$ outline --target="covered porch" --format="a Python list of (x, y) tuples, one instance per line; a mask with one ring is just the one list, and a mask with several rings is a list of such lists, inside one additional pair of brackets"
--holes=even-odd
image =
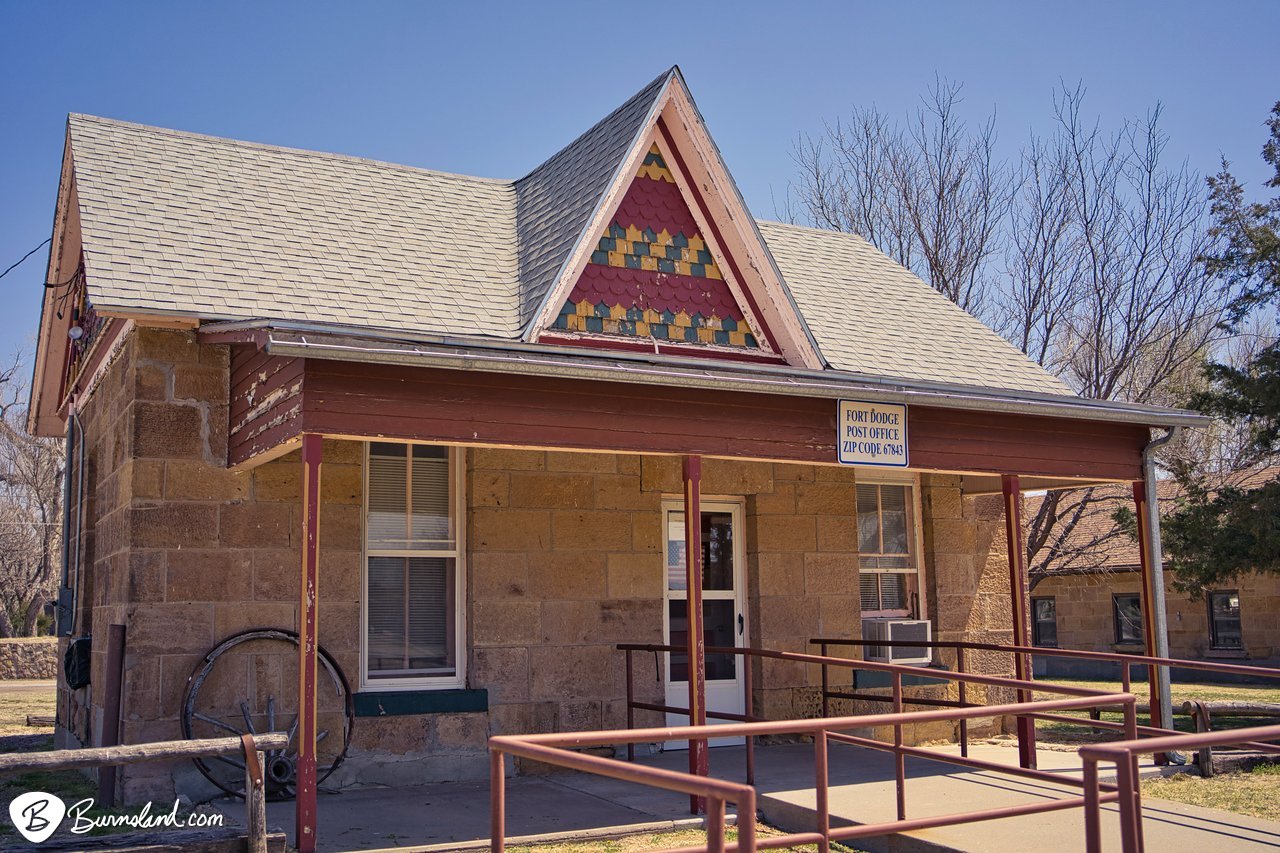
[[(1082, 400), (915, 383), (896, 385), (831, 372), (821, 381), (786, 368), (726, 364), (656, 366), (640, 358), (570, 359), (554, 353), (440, 349), (249, 324), (201, 329), (206, 343), (231, 343), (230, 462), (248, 471), (300, 448), (302, 543), (299, 610), (301, 719), (295, 823), (300, 850), (311, 850), (324, 798), (316, 799), (315, 748), (316, 649), (324, 633), (322, 496), (326, 445), (355, 443), (467, 448), (467, 487), (459, 491), (458, 552), (463, 557), (456, 588), (468, 626), (456, 632), (461, 690), (486, 689), (484, 673), (515, 668), (532, 673), (524, 689), (586, 700), (552, 719), (490, 711), (486, 733), (619, 727), (624, 702), (574, 696), (583, 669), (609, 684), (621, 675), (622, 658), (608, 644), (647, 639), (631, 635), (589, 635), (609, 615), (598, 599), (566, 604), (550, 616), (524, 593), (502, 588), (502, 571), (529, 573), (529, 558), (509, 559), (525, 539), (543, 562), (580, 565), (579, 582), (593, 584), (593, 571), (612, 578), (612, 555), (638, 551), (665, 552), (666, 605), (660, 587), (618, 596), (654, 609), (663, 642), (684, 644), (685, 678), (673, 678), (668, 660), (664, 693), (650, 703), (684, 707), (695, 724), (707, 721), (708, 603), (704, 501), (740, 502), (745, 524), (737, 538), (792, 537), (792, 557), (774, 559), (763, 546), (744, 553), (755, 597), (737, 611), (737, 643), (799, 652), (814, 635), (858, 639), (861, 575), (856, 484), (884, 482), (875, 465), (838, 465), (844, 432), (837, 400), (848, 396), (901, 412), (903, 446), (897, 472), (914, 483), (914, 511), (921, 526), (916, 599), (903, 611), (934, 622), (936, 636), (1029, 644), (1020, 509), (1023, 490), (1142, 480), (1152, 412)], [(776, 719), (814, 715), (808, 674), (762, 662), (740, 713)], [(517, 472), (561, 468), (556, 508), (521, 509), (513, 498)], [(550, 634), (564, 628), (596, 651), (566, 664)], [(586, 478), (593, 496), (612, 488), (608, 507), (576, 505), (574, 479)], [(682, 760), (693, 773), (708, 773), (707, 744), (694, 740)], [(1034, 729), (1020, 717), (1020, 765), (1035, 765)], [(845, 524), (840, 546), (823, 547), (821, 518)], [(562, 548), (567, 528), (600, 541), (584, 562), (581, 542)], [(796, 595), (788, 583), (810, 592), (821, 576), (835, 585), (821, 596)], [(995, 512), (979, 520), (966, 497), (992, 500)], [(684, 622), (672, 621), (671, 589), (680, 588)], [(979, 610), (987, 635), (975, 637), (967, 630)], [(487, 554), (488, 538), (505, 539), (504, 555)], [(498, 643), (481, 638), (496, 625), (509, 634)], [(1010, 675), (1025, 677), (1027, 658), (1018, 655)], [(661, 686), (664, 668), (656, 657), (650, 676)], [(683, 701), (673, 701), (670, 686), (683, 683)], [(633, 607), (611, 616), (616, 631)], [(802, 491), (822, 509), (803, 510)], [(785, 698), (765, 691), (785, 682)], [(1144, 488), (1134, 489), (1142, 518)], [(664, 530), (680, 519), (680, 536)], [(733, 644), (713, 632), (711, 644)], [(715, 630), (734, 632), (721, 618)], [(529, 630), (535, 611), (543, 624)]]

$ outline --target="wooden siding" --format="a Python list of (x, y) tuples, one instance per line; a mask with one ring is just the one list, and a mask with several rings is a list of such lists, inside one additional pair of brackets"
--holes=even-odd
[[(265, 442), (280, 434), (296, 435), (300, 429), (332, 435), (381, 437), (457, 443), (659, 453), (685, 453), (811, 463), (833, 463), (836, 457), (836, 400), (775, 395), (317, 360), (306, 362), (300, 426), (294, 396), (280, 396), (266, 411), (264, 394), (302, 389), (298, 364), (265, 357), (250, 369), (233, 372), (233, 441), (239, 431), (254, 449), (242, 459), (263, 451)], [(913, 406), (909, 411), (910, 467), (925, 470), (1018, 474), (1028, 476), (1132, 480), (1141, 478), (1141, 452), (1149, 433), (1146, 427), (1067, 419)], [(236, 402), (254, 387), (258, 403), (249, 414), (236, 417)]]
[(300, 436), (305, 360), (274, 356), (250, 346), (233, 346), (231, 352), (228, 446), (228, 463), (233, 466), (240, 465), (280, 447)]

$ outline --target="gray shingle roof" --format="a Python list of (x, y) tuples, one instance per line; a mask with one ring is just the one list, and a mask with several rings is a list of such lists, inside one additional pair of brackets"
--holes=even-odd
[[(68, 119), (91, 301), (102, 309), (187, 314), (206, 319), (304, 321), (401, 332), (407, 335), (462, 335), (516, 341), (592, 215), (673, 71), (667, 72), (529, 175), (515, 182), (449, 174), (356, 158), (235, 141), (78, 115)], [(760, 229), (823, 355), (833, 367), (872, 375), (1056, 394), (1071, 392), (1000, 337), (857, 236), (761, 221)]]
[(775, 260), (825, 358), (835, 368), (882, 376), (1058, 394), (1072, 394), (1066, 385), (1033, 362), (1009, 342), (857, 235), (764, 221), (757, 223)]
[(271, 318), (510, 338), (518, 334), (515, 190), (510, 182), (453, 175), (342, 156), (257, 145), (74, 115), (70, 127), (90, 296), (95, 305), (123, 310), (176, 311), (211, 318)]
[(521, 290), (521, 320), (526, 323), (538, 309), (560, 269), (612, 183), (621, 161), (629, 150), (665, 85), (675, 72), (671, 69), (657, 78), (613, 112), (515, 184), (517, 200), (517, 230), (519, 250)]

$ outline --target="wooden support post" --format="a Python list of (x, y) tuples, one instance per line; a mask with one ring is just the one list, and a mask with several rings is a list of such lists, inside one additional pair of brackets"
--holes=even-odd
[[(103, 712), (104, 719), (100, 747), (114, 747), (120, 744), (120, 729), (124, 672), (124, 659), (126, 628), (123, 624), (110, 624), (108, 628), (106, 656), (106, 679)], [(115, 801), (117, 772), (115, 765), (99, 768), (98, 803), (106, 807), (114, 807)]]
[[(683, 462), (685, 510), (686, 574), (688, 634), (687, 639), (688, 681), (690, 725), (705, 725), (705, 640), (703, 626), (701, 519), (700, 498), (700, 456), (685, 456)], [(689, 773), (705, 776), (709, 773), (706, 739), (689, 741)], [(691, 795), (691, 810), (694, 815), (705, 811), (705, 799)]]
[[(1015, 475), (1002, 475), (1002, 491), (1004, 497), (1014, 646), (1029, 646), (1029, 618), (1026, 591), (1026, 554), (1022, 523), (1022, 500), (1019, 478)], [(1035, 722), (1032, 718), (1018, 717), (1017, 724), (1020, 766), (1026, 768), (1036, 768)], [(1028, 680), (1031, 674), (1029, 656), (1018, 652), (1014, 657), (1015, 677), (1020, 680)], [(1018, 690), (1018, 702), (1030, 701), (1033, 697), (1028, 690)]]
[(296, 846), (299, 853), (314, 853), (316, 848), (317, 798), (317, 671), (318, 623), (317, 619), (320, 489), (322, 438), (315, 434), (304, 434), (302, 441), (302, 545), (299, 626), (299, 679), (298, 754), (296, 766)]
[[(1156, 619), (1158, 598), (1155, 594), (1151, 547), (1146, 521), (1148, 511), (1145, 481), (1133, 481), (1132, 487), (1137, 525), (1139, 553), (1141, 572), (1141, 604), (1143, 624), (1144, 653), (1151, 658), (1160, 656), (1156, 641)], [(1156, 728), (1165, 728), (1160, 697), (1160, 680), (1163, 676), (1162, 667), (1148, 666), (1149, 709), (1150, 725)], [(1169, 764), (1166, 753), (1158, 753), (1153, 756), (1156, 763), (1162, 765)]]

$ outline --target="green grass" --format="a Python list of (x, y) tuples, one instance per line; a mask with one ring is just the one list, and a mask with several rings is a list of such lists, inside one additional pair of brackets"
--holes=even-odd
[[(1196, 699), (1211, 701), (1241, 701), (1280, 704), (1280, 685), (1268, 686), (1202, 684), (1172, 684), (1171, 691), (1174, 712), (1173, 728), (1182, 732), (1194, 732), (1194, 724), (1191, 718), (1178, 713), (1185, 701)], [(1039, 721), (1037, 725), (1038, 741), (1047, 744), (1074, 745), (1120, 739), (1121, 733), (1117, 731), (1094, 732), (1090, 729), (1064, 723)], [(1046, 683), (1118, 693), (1123, 691), (1119, 681), (1104, 681), (1077, 679), (1039, 679)], [(1276, 723), (1276, 719), (1261, 719), (1223, 717), (1213, 720), (1214, 729), (1229, 729)], [(1148, 699), (1148, 688), (1146, 682), (1135, 682), (1130, 689), (1141, 703)], [(1123, 722), (1123, 716), (1119, 713), (1102, 713), (1103, 721)], [(1138, 713), (1137, 725), (1150, 725), (1149, 715)], [(1088, 720), (1087, 712), (1060, 712), (1065, 715)], [(1062, 694), (1036, 692), (1036, 699), (1056, 698)]]

